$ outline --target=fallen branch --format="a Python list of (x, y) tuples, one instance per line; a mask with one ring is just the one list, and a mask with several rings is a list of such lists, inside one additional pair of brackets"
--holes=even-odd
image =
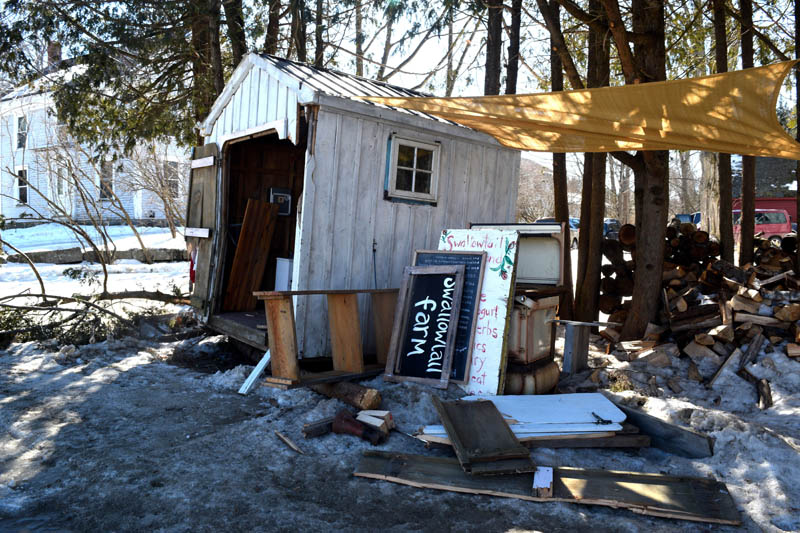
[(102, 293), (96, 298), (99, 300), (134, 299), (145, 299), (174, 304), (190, 304), (190, 300), (182, 296), (178, 296), (158, 291), (142, 291), (126, 291), (114, 293)]
[[(80, 303), (86, 305), (115, 318), (123, 323), (132, 324), (132, 321), (117, 314), (84, 298), (62, 296), (43, 294), (20, 294), (9, 298), (27, 297), (42, 298), (49, 298), (62, 301)], [(74, 311), (74, 309), (56, 308), (41, 308), (41, 310), (45, 309), (50, 310)], [(3, 304), (3, 306), (10, 307), (21, 307), (19, 306), (11, 306), (8, 304)], [(33, 308), (37, 306), (29, 306)]]
[(0, 337), (19, 334), (37, 330), (45, 330), (52, 329), (67, 323), (73, 320), (78, 316), (85, 315), (86, 311), (79, 311), (74, 313), (65, 319), (59, 321), (22, 328), (13, 329), (13, 330), (0, 331)]

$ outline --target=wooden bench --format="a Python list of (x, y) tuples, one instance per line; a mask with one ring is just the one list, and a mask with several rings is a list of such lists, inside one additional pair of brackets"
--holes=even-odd
[[(384, 371), (390, 343), (398, 289), (346, 289), (340, 290), (256, 291), (254, 295), (265, 303), (268, 343), (271, 356), (272, 376), (265, 377), (265, 385), (285, 389), (321, 383), (354, 379), (378, 374)], [(293, 296), (323, 295), (327, 298), (332, 351), (333, 371), (301, 375), (298, 358)], [(365, 365), (358, 302), (358, 294), (371, 294), (376, 341), (377, 365)]]

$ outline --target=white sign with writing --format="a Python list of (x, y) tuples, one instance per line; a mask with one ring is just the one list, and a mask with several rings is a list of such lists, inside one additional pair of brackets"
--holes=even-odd
[(517, 231), (493, 229), (454, 229), (443, 231), (439, 242), (439, 251), (482, 251), (487, 253), (485, 267), (475, 330), (471, 367), (468, 371), (468, 381), (461, 386), (470, 394), (499, 394), (506, 361), (506, 342), (513, 295), (513, 281), (517, 255), (518, 235)]

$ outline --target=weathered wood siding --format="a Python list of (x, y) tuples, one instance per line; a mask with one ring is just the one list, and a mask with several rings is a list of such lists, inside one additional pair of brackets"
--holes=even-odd
[[(297, 94), (277, 78), (261, 68), (252, 68), (247, 73), (242, 83), (237, 89), (218, 117), (210, 134), (206, 139), (206, 143), (216, 142), (221, 148), (226, 139), (239, 136), (248, 130), (286, 119), (286, 129), (293, 137), (297, 121)], [(279, 130), (279, 134), (283, 139), (283, 133)]]
[[(514, 222), (520, 152), (493, 145), (490, 141), (482, 143), (431, 131), (425, 128), (428, 119), (418, 117), (419, 127), (414, 127), (322, 107), (318, 116), (315, 145), (306, 151), (305, 189), (303, 194), (301, 219), (298, 225), (294, 269), (294, 289), (375, 288), (399, 287), (404, 266), (410, 265), (414, 249), (436, 249), (441, 230), (448, 228), (464, 228), (468, 222)], [(388, 140), (393, 133), (420, 141), (441, 143), (437, 206), (384, 200)], [(320, 297), (297, 297), (296, 302), (298, 348), (305, 357), (330, 354), (326, 301)], [(374, 350), (374, 334), (368, 297), (362, 296), (360, 301), (362, 328), (367, 352)]]

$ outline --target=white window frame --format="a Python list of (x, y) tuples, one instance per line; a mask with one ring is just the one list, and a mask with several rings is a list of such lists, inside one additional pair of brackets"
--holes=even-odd
[[(105, 160), (101, 162), (98, 174), (98, 179), (97, 183), (98, 191), (98, 200), (105, 202), (110, 202), (114, 200), (116, 176), (117, 172), (113, 160)], [(109, 164), (111, 171), (111, 189), (110, 187), (111, 195), (107, 196), (103, 195), (103, 164)]]
[[(29, 180), (30, 178), (27, 166), (16, 166), (14, 172), (14, 187), (15, 199), (18, 205), (30, 205), (30, 191)], [(20, 195), (21, 183), (19, 174), (22, 170), (25, 172), (25, 193), (26, 199), (22, 202)]]
[[(14, 116), (14, 135), (12, 139), (14, 150), (26, 149), (27, 147), (30, 130), (30, 126), (28, 118), (25, 114), (18, 114)], [(25, 137), (24, 142), (22, 146), (19, 145), (19, 125), (20, 119), (25, 119)]]
[[(391, 139), (391, 160), (389, 179), (389, 187), (388, 192), (390, 197), (422, 201), (433, 203), (437, 201), (439, 171), (439, 157), (441, 145), (437, 143), (418, 141), (394, 134)], [(398, 157), (399, 148), (401, 144), (407, 146), (429, 150), (433, 152), (433, 158), (431, 170), (431, 185), (430, 194), (420, 193), (397, 189), (396, 184), (397, 177)]]

